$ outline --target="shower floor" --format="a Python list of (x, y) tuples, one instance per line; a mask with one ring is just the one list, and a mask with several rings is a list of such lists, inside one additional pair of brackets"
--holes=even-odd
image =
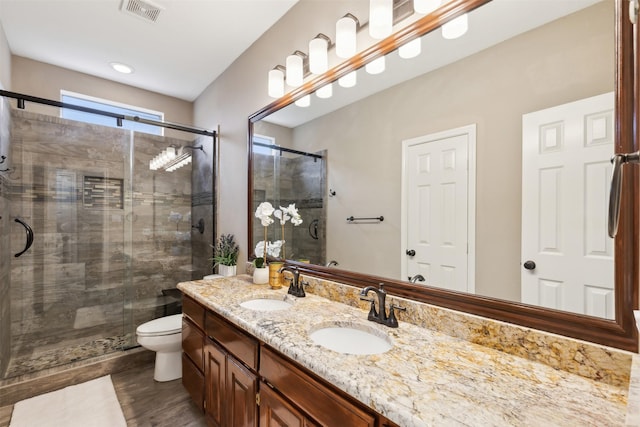
[(13, 357), (11, 359), (4, 377), (6, 379), (16, 377), (57, 367), (82, 360), (90, 359), (111, 353), (121, 351), (130, 346), (131, 336), (128, 334), (109, 337), (100, 338), (81, 343), (69, 344), (62, 348), (55, 348), (39, 350), (35, 350), (30, 354)]

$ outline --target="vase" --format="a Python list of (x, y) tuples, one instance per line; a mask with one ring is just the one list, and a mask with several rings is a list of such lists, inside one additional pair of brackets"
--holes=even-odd
[(280, 289), (283, 285), (283, 274), (278, 271), (282, 268), (284, 264), (283, 262), (271, 262), (268, 267), (269, 267), (269, 284), (272, 289)]
[(253, 273), (253, 283), (256, 284), (265, 284), (269, 283), (269, 271), (268, 267), (264, 267), (260, 268), (255, 268), (254, 272)]
[(220, 264), (219, 266), (218, 264), (218, 273), (222, 276), (235, 276), (236, 274), (236, 270), (237, 266), (236, 265), (230, 266)]

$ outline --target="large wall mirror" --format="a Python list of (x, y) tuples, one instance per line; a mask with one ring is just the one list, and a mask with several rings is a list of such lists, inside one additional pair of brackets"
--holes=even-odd
[[(250, 117), (249, 156), (249, 249), (264, 241), (284, 240), (284, 256), (307, 273), (360, 285), (384, 282), (389, 292), (439, 305), (634, 351), (637, 347), (632, 312), (637, 305), (638, 254), (637, 227), (633, 219), (638, 216), (637, 175), (631, 167), (625, 175), (620, 231), (616, 240), (607, 237), (607, 213), (612, 153), (637, 151), (633, 129), (633, 35), (625, 0), (452, 0), (427, 16), (416, 17), (396, 34), (316, 77)], [(267, 235), (253, 212), (265, 200), (277, 207), (295, 204), (304, 222), (298, 226), (270, 227)], [(468, 11), (468, 30), (462, 37), (443, 39), (440, 25)], [(412, 58), (401, 58), (397, 48), (419, 37), (422, 53)], [(387, 69), (379, 74), (367, 73), (365, 65), (384, 54)], [(337, 80), (356, 69), (356, 86), (344, 88)], [(331, 98), (317, 97), (317, 90), (331, 84)], [(311, 105), (302, 107), (293, 102), (311, 93)]]

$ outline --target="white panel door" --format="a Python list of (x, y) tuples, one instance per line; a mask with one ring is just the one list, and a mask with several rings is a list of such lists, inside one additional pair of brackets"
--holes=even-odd
[(522, 241), (522, 302), (561, 310), (614, 319), (614, 300), (613, 241), (607, 235), (608, 188), (610, 179), (614, 134), (614, 94), (610, 93), (523, 115)]
[(420, 273), (426, 280), (423, 284), (459, 291), (474, 291), (473, 280), (469, 280), (469, 269), (473, 270), (468, 261), (469, 233), (468, 217), (469, 213), (469, 150), (470, 138), (469, 129), (473, 130), (473, 138), (475, 142), (475, 126), (451, 131), (405, 141), (403, 149), (404, 172), (403, 197), (403, 216), (406, 220), (404, 225), (403, 240), (405, 251), (415, 251), (415, 255), (403, 254), (403, 270), (404, 279)]

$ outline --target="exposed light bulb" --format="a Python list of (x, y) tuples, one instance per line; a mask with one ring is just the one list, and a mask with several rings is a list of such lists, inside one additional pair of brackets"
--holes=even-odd
[(468, 30), (468, 14), (464, 14), (448, 22), (442, 26), (442, 34), (443, 38), (448, 39), (455, 39), (460, 37), (465, 34)]
[(377, 39), (382, 39), (387, 37), (392, 33), (393, 21), (393, 0), (370, 0), (369, 18), (369, 33), (372, 38)]
[(421, 53), (421, 38), (417, 38), (405, 44), (398, 49), (398, 53), (400, 57), (404, 59), (408, 59), (413, 58), (417, 56)]
[(378, 74), (384, 72), (386, 63), (384, 58), (386, 57), (382, 56), (366, 64), (365, 69), (368, 73), (373, 75)]
[(329, 83), (324, 86), (316, 91), (316, 95), (320, 98), (327, 99), (325, 98), (330, 98), (332, 95), (332, 83)]
[(319, 35), (309, 42), (309, 71), (314, 74), (322, 74), (328, 70), (328, 49), (329, 43), (325, 35)]
[(441, 4), (441, 0), (413, 0), (414, 10), (417, 13), (423, 14), (427, 14), (437, 9)]
[(271, 69), (268, 74), (268, 96), (275, 98), (279, 98), (283, 96), (285, 88), (284, 75), (283, 71), (279, 69)]
[(338, 83), (341, 87), (348, 88), (355, 86), (357, 82), (357, 76), (356, 71), (353, 71), (338, 79)]
[(297, 54), (293, 54), (286, 57), (286, 81), (287, 85), (294, 87), (302, 86), (303, 80), (303, 58)]
[(351, 16), (347, 15), (336, 22), (336, 34), (335, 53), (340, 58), (349, 58), (356, 54), (357, 48), (356, 42), (357, 24), (356, 20)]

